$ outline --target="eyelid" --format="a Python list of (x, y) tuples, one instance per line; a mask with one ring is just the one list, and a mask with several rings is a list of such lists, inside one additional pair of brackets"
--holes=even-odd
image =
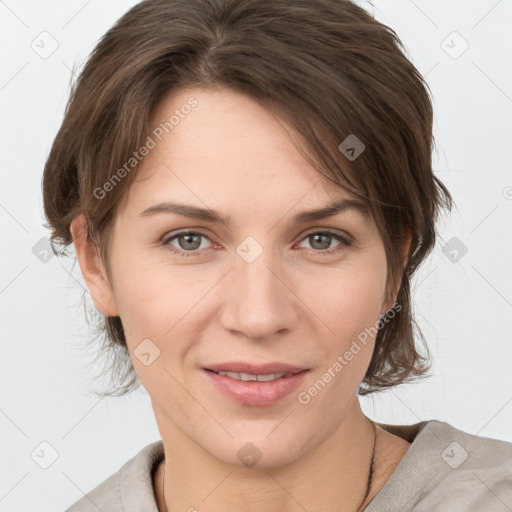
[(323, 228), (315, 227), (305, 231), (304, 234), (300, 235), (302, 237), (301, 240), (309, 235), (319, 233), (323, 233), (334, 234), (341, 237), (348, 243), (355, 243), (355, 238), (346, 231), (342, 230), (339, 230), (335, 228), (329, 228), (327, 227)]
[[(332, 233), (344, 237), (348, 241), (355, 242), (356, 240), (350, 233), (345, 230), (340, 230), (336, 228), (328, 227), (324, 227), (314, 226), (316, 227), (309, 228), (298, 236), (303, 238), (308, 235), (313, 233), (326, 232)], [(162, 240), (169, 240), (169, 238), (172, 238), (177, 235), (184, 234), (200, 234), (212, 241), (210, 236), (206, 232), (203, 228), (188, 227), (175, 230), (165, 234), (162, 238)]]
[[(177, 231), (173, 231), (164, 235), (161, 239), (161, 243), (164, 245), (171, 245), (168, 243), (172, 240), (177, 238), (182, 235), (192, 234), (193, 235), (199, 235), (211, 242), (213, 244), (215, 243), (208, 234), (207, 234), (201, 229), (189, 228), (185, 228)], [(196, 254), (201, 253), (206, 249), (201, 249), (193, 251), (185, 251), (177, 249), (174, 252), (182, 253), (183, 252), (191, 254)]]

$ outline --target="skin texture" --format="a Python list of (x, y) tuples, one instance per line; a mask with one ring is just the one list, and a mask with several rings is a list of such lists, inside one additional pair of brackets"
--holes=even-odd
[[(359, 334), (376, 323), (395, 301), (386, 298), (386, 258), (382, 239), (373, 221), (352, 209), (321, 220), (293, 226), (289, 220), (298, 212), (323, 207), (334, 198), (350, 197), (347, 192), (326, 181), (295, 149), (283, 124), (252, 99), (229, 90), (186, 89), (165, 98), (151, 121), (157, 127), (193, 97), (199, 102), (146, 156), (117, 214), (110, 244), (112, 282), (86, 239), (83, 215), (73, 220), (72, 231), (79, 264), (97, 309), (103, 314), (121, 316), (134, 369), (150, 397), (166, 453), (165, 496), (168, 511), (195, 508), (202, 511), (238, 510), (257, 511), (354, 511), (364, 497), (373, 441), (373, 429), (361, 410), (356, 394), (373, 354), (374, 340), (370, 335), (367, 344), (307, 405), (297, 401), (297, 393), (310, 387), (348, 349)], [(232, 401), (212, 386), (202, 367), (226, 361), (284, 362), (311, 369), (300, 389), (271, 406), (247, 406)], [(409, 443), (377, 427), (374, 485), (366, 503), (378, 492), (409, 447)], [(167, 213), (143, 217), (138, 214), (163, 200), (216, 209), (232, 218), (229, 226)], [(237, 254), (237, 247), (250, 235), (263, 251), (251, 264)], [(259, 448), (261, 459), (253, 468), (244, 466), (236, 454), (249, 441)], [(150, 364), (144, 365), (134, 352), (145, 338), (161, 352)], [(327, 230), (354, 239), (350, 247), (334, 237), (316, 240), (309, 235)], [(158, 506), (162, 511), (162, 466), (153, 479)], [(170, 236), (186, 229), (206, 235), (188, 240)], [(185, 258), (171, 250), (196, 252)], [(340, 250), (330, 256), (321, 252), (336, 248)]]

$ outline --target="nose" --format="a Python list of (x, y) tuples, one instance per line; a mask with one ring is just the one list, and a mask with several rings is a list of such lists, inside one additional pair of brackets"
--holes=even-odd
[(253, 340), (264, 340), (292, 329), (298, 320), (297, 307), (300, 302), (294, 293), (290, 281), (290, 273), (286, 271), (276, 258), (272, 258), (270, 252), (264, 250), (254, 261), (249, 262), (236, 255), (234, 266), (223, 281), (223, 307), (221, 317), (221, 323), (225, 329)]

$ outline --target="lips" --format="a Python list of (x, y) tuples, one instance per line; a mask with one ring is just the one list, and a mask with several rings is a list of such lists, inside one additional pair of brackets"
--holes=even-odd
[(283, 373), (287, 376), (309, 369), (306, 367), (277, 362), (272, 362), (256, 364), (240, 362), (224, 362), (226, 363), (221, 363), (209, 365), (203, 369), (214, 371), (217, 373), (221, 371), (224, 372), (243, 373), (253, 375), (258, 375), (279, 374)]
[[(253, 364), (238, 362), (229, 362), (210, 365), (204, 368), (204, 373), (210, 383), (225, 396), (238, 403), (248, 406), (267, 406), (276, 404), (296, 389), (304, 380), (309, 371), (308, 368), (282, 363), (273, 363)], [(267, 376), (260, 380), (259, 376)]]

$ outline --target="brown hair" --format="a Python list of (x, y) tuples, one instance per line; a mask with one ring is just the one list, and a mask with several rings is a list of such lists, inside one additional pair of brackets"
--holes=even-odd
[[(102, 37), (73, 86), (62, 124), (45, 165), (43, 181), (44, 207), (52, 242), (71, 245), (70, 222), (83, 211), (88, 219), (87, 236), (100, 253), (110, 278), (108, 239), (117, 208), (136, 174), (137, 165), (101, 199), (98, 192), (147, 140), (151, 116), (164, 97), (184, 87), (226, 87), (254, 98), (293, 128), (302, 142), (297, 148), (321, 174), (365, 201), (383, 239), (387, 257), (389, 293), (398, 288), (399, 311), (380, 324), (373, 356), (358, 393), (363, 396), (425, 375), (430, 368), (430, 354), (426, 346), (427, 358), (417, 350), (415, 339), (425, 341), (412, 313), (409, 284), (414, 272), (434, 247), (436, 239), (435, 224), (441, 207), (452, 209), (451, 194), (433, 173), (431, 157), (433, 148), (433, 114), (429, 87), (406, 55), (406, 50), (396, 33), (350, 0), (145, 0), (133, 7)], [(111, 374), (115, 389), (102, 395), (120, 395), (132, 390), (138, 383), (126, 346), (125, 335), (120, 317), (106, 317), (100, 330), (104, 335), (104, 348), (111, 352)], [(355, 137), (366, 147), (356, 159), (338, 146), (350, 136)], [(402, 252), (408, 233), (412, 239), (405, 266)]]

